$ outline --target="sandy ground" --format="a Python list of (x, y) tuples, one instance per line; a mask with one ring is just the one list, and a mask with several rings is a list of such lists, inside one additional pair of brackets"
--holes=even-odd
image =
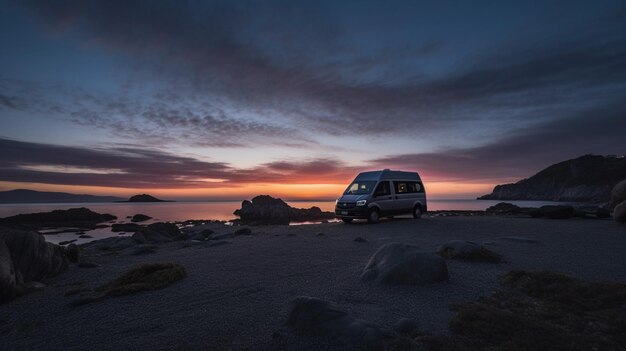
[[(487, 296), (498, 287), (498, 275), (513, 269), (545, 269), (563, 272), (587, 280), (626, 281), (626, 227), (609, 220), (557, 220), (489, 217), (436, 218), (386, 220), (376, 225), (335, 223), (303, 226), (265, 226), (252, 228), (254, 235), (232, 238), (227, 244), (210, 247), (206, 241), (185, 247), (181, 242), (159, 248), (156, 253), (140, 256), (102, 256), (93, 258), (102, 266), (88, 269), (72, 266), (69, 271), (46, 282), (46, 288), (0, 306), (0, 349), (128, 350), (219, 349), (250, 350), (305, 350), (350, 349), (342, 341), (334, 338), (304, 336), (282, 331), (280, 337), (272, 338), (273, 333), (284, 328), (289, 301), (298, 296), (312, 296), (332, 301), (340, 309), (389, 329), (400, 318), (414, 318), (423, 332), (446, 333), (450, 315), (448, 304)], [(408, 286), (400, 287), (377, 286), (362, 282), (358, 277), (370, 256), (383, 244), (393, 242), (413, 244), (432, 251), (440, 244), (453, 238), (487, 243), (489, 248), (504, 255), (506, 262), (497, 264), (448, 261), (450, 281), (423, 287)], [(75, 296), (65, 297), (64, 293), (77, 287), (95, 287), (116, 277), (128, 268), (138, 263), (175, 261), (186, 267), (188, 277), (162, 290), (108, 299), (78, 307), (67, 306)], [(503, 240), (510, 236), (534, 239), (537, 243)], [(354, 242), (356, 236), (367, 238), (367, 243)], [(224, 233), (234, 229), (220, 228)]]

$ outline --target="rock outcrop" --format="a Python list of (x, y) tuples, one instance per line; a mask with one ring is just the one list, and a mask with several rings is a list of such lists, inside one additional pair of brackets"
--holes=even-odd
[(46, 242), (42, 235), (32, 231), (25, 231), (9, 228), (0, 228), (0, 302), (7, 301), (17, 296), (24, 290), (24, 286), (58, 274), (66, 270), (68, 266), (68, 259), (65, 251), (61, 246)]
[(318, 207), (312, 207), (308, 209), (300, 209), (291, 207), (281, 199), (274, 198), (268, 195), (260, 195), (253, 198), (252, 201), (244, 200), (240, 209), (236, 210), (234, 214), (240, 217), (241, 222), (249, 224), (288, 224), (292, 221), (301, 221), (325, 219), (334, 217), (334, 213), (330, 212), (324, 212)]
[(478, 198), (488, 200), (541, 200), (602, 203), (610, 201), (611, 191), (615, 185), (626, 178), (626, 158), (621, 158), (589, 155), (555, 164), (543, 170), (531, 177), (512, 184), (497, 185), (492, 193)]
[(397, 243), (390, 243), (379, 248), (370, 259), (363, 272), (361, 278), (366, 281), (373, 281), (383, 284), (395, 285), (399, 284), (416, 285), (425, 285), (447, 280), (449, 276), (447, 266), (445, 260), (435, 253), (422, 251), (416, 246)]
[(0, 218), (0, 226), (10, 227), (28, 230), (35, 230), (44, 227), (74, 227), (90, 229), (94, 229), (98, 223), (109, 221), (116, 219), (118, 217), (108, 214), (100, 214), (83, 207), (84, 208), (74, 208), (66, 210), (55, 210), (50, 212), (46, 212), (27, 214), (22, 214), (4, 218)]
[(167, 223), (157, 222), (159, 223), (154, 223), (140, 229), (133, 234), (132, 238), (136, 241), (140, 243), (144, 243), (148, 242), (155, 243), (159, 243), (168, 242), (176, 240), (180, 240), (179, 237), (181, 234), (180, 230), (175, 224), (171, 223)]

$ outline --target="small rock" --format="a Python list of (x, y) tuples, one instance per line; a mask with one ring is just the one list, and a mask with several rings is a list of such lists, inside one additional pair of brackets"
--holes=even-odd
[(521, 212), (523, 210), (518, 206), (510, 203), (502, 202), (488, 208), (487, 207), (486, 212), (499, 214), (516, 214)]
[(246, 227), (238, 229), (237, 229), (234, 234), (237, 235), (251, 235), (252, 233), (251, 229)]
[(146, 221), (148, 220), (153, 218), (144, 214), (137, 214), (132, 217), (131, 222), (141, 222)]
[(69, 244), (77, 241), (77, 239), (74, 239), (70, 240), (58, 242), (60, 243), (58, 245), (62, 246), (67, 245)]
[(318, 232), (317, 231), (316, 236), (323, 236), (326, 235), (322, 232)]
[(409, 333), (417, 329), (417, 325), (416, 322), (410, 319), (406, 318), (400, 318), (394, 325), (394, 330), (399, 333)]
[(68, 246), (64, 248), (66, 256), (67, 256), (69, 261), (72, 262), (78, 262), (80, 258), (80, 249), (77, 245), (72, 243), (68, 245)]
[(80, 262), (76, 265), (80, 268), (94, 268), (99, 267), (99, 265), (93, 262), (85, 261), (81, 261), (83, 262)]
[(88, 235), (80, 235), (79, 238), (94, 238), (92, 236)]
[(290, 304), (287, 322), (288, 326), (301, 333), (311, 335), (331, 335), (353, 340), (361, 344), (367, 349), (379, 349), (386, 335), (377, 325), (367, 321), (354, 318), (332, 306), (329, 302), (310, 297), (299, 297), (294, 300)]
[(364, 238), (362, 237), (357, 237), (354, 240), (355, 242), (364, 243), (368, 241)]

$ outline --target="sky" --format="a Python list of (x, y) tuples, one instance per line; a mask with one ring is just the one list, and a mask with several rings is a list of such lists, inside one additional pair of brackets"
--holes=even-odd
[(490, 192), (494, 185), (518, 181), (554, 163), (586, 154), (625, 154), (626, 150), (626, 4), (620, 1), (262, 1), (71, 1), (0, 1), (0, 191), (19, 188), (123, 196), (145, 193), (172, 199), (223, 200), (249, 198), (260, 193), (291, 199), (335, 199), (358, 172), (386, 168), (419, 171), (432, 198), (471, 198)]

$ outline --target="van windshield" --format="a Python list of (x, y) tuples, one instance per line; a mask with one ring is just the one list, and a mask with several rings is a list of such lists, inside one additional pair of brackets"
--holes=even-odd
[(359, 195), (370, 194), (376, 184), (376, 181), (357, 181), (355, 182), (354, 182), (348, 187), (344, 193), (344, 195)]

